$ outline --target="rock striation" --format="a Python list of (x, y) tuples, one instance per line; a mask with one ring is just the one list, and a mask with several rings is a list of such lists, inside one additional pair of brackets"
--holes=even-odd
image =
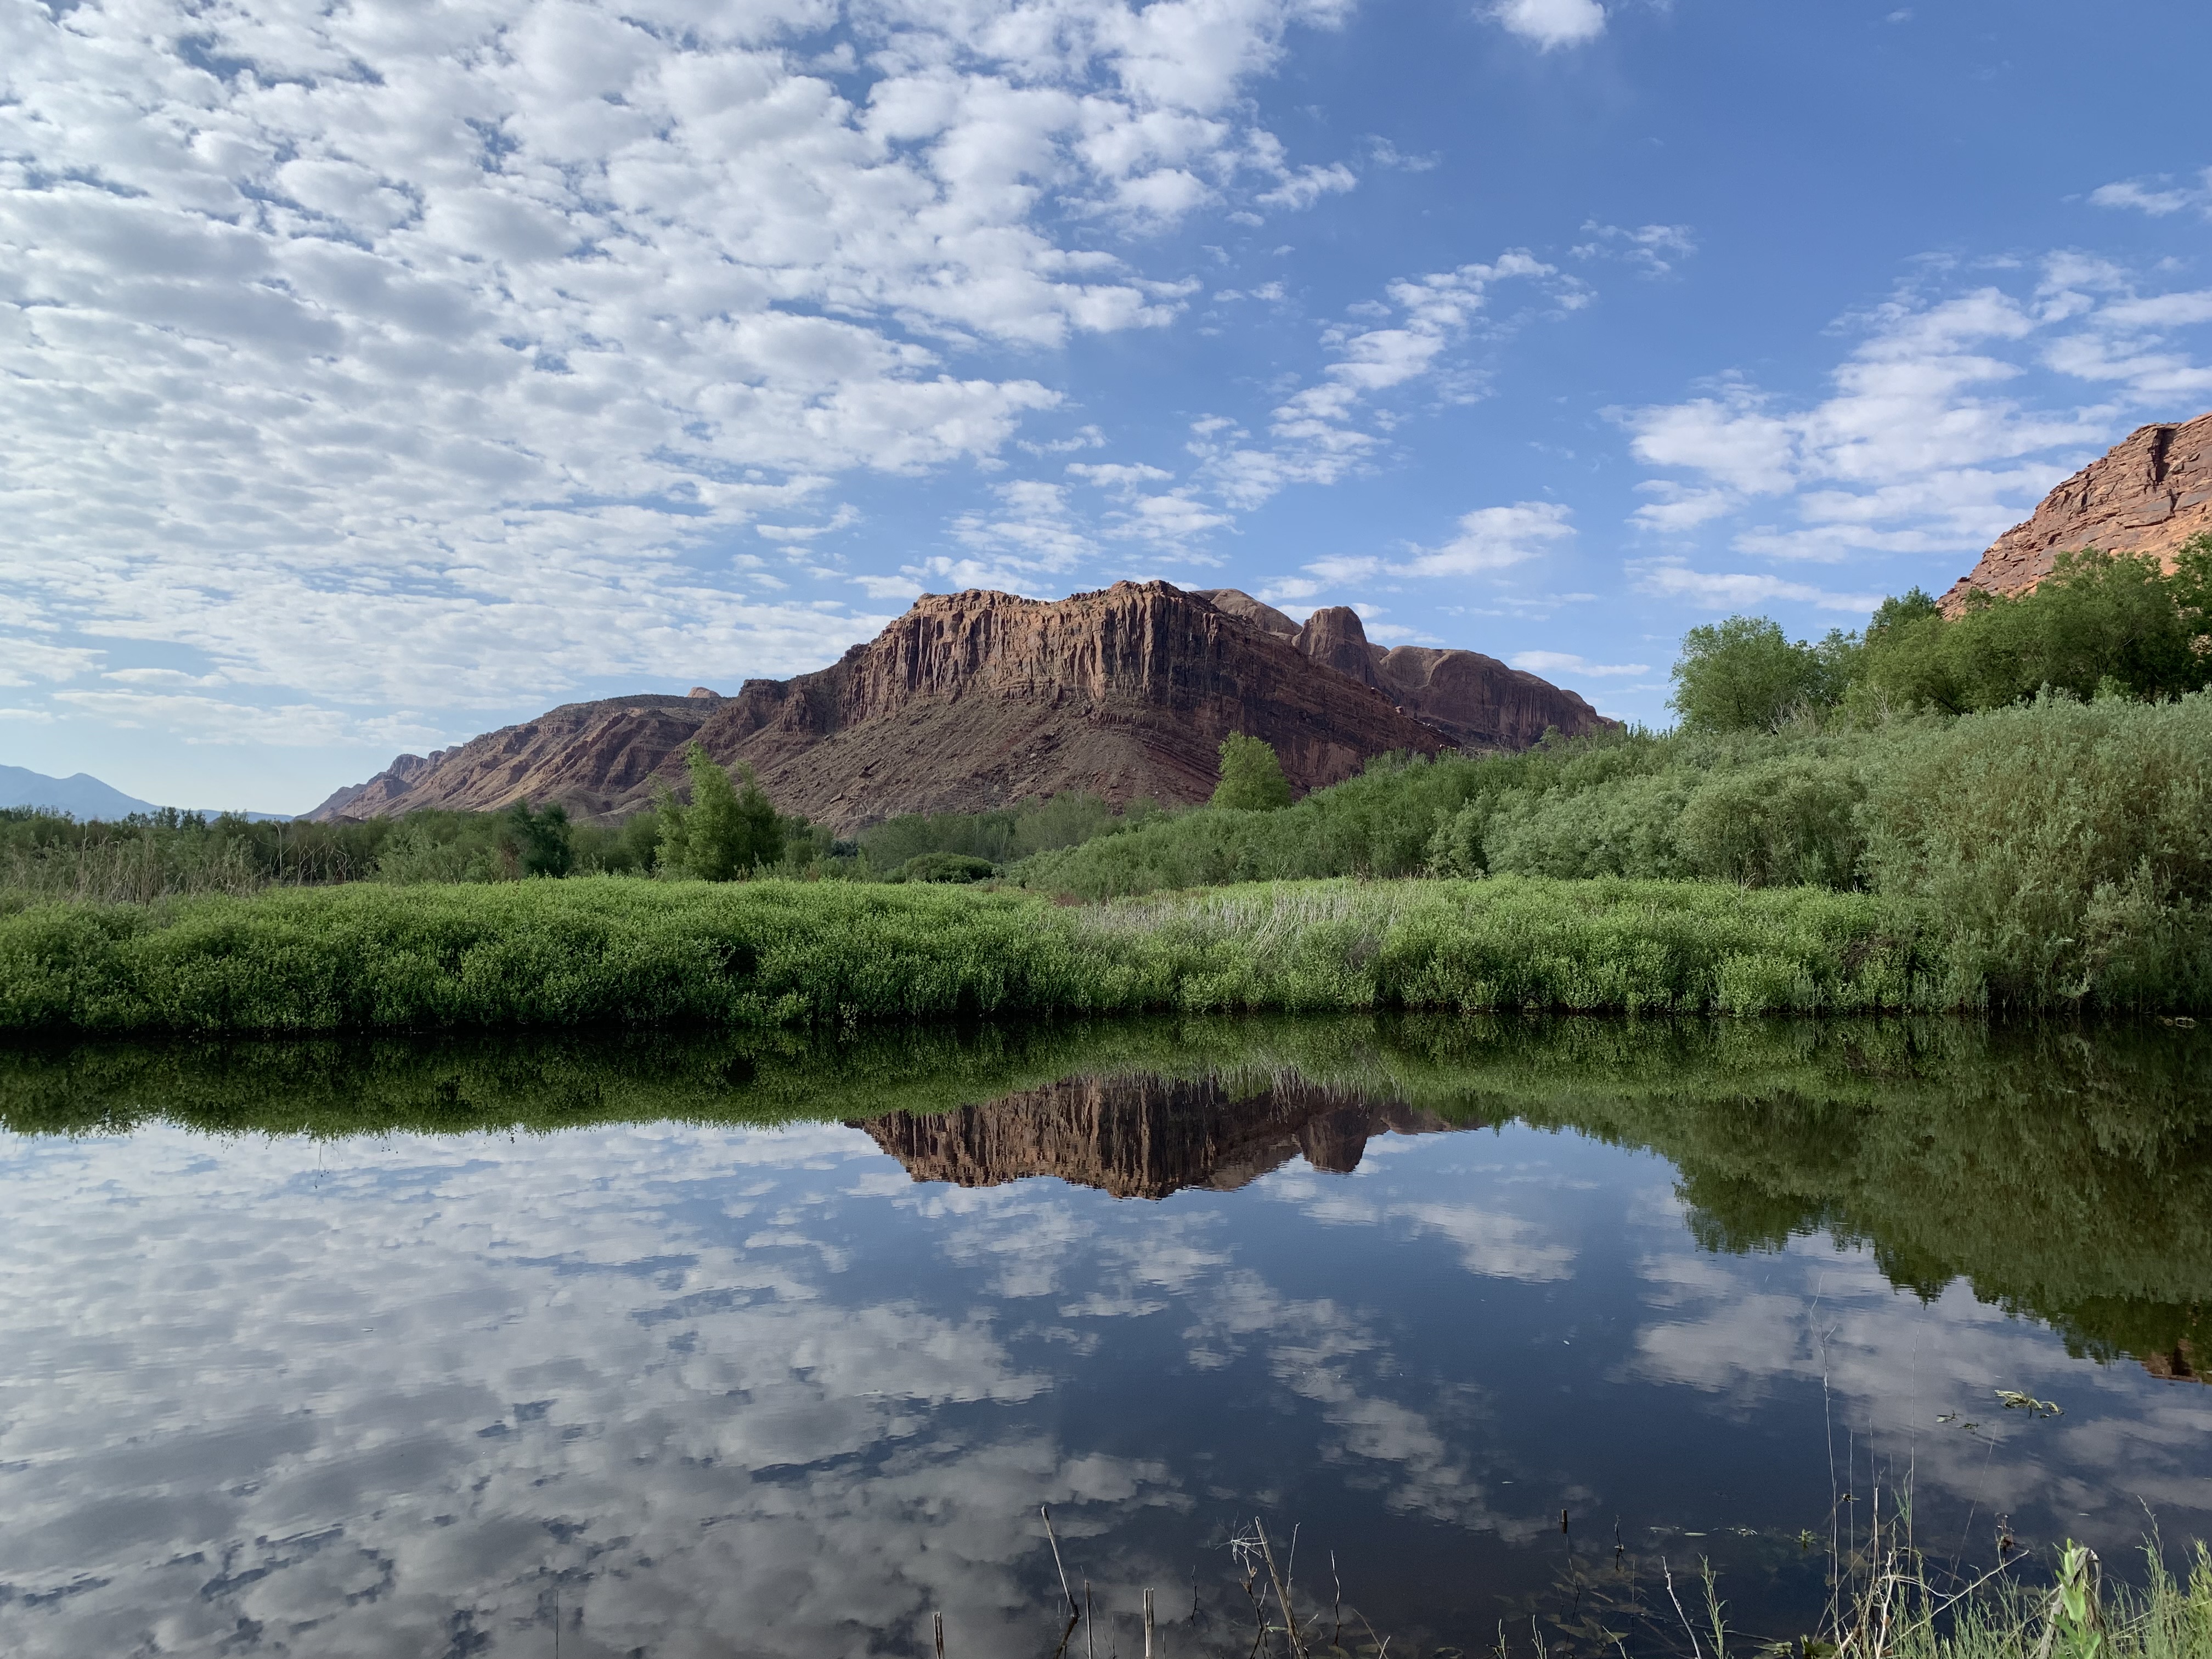
[(1343, 781), (1381, 752), (1524, 747), (1553, 726), (1571, 734), (1606, 724), (1581, 698), (1471, 652), (1378, 651), (1348, 609), (1321, 612), (1303, 629), (1243, 593), (1195, 594), (1153, 580), (1045, 602), (984, 590), (924, 597), (873, 641), (854, 647), (832, 666), (787, 680), (750, 679), (732, 696), (638, 696), (570, 705), (428, 757), (404, 756), (367, 784), (338, 792), (311, 817), (361, 817), (432, 807), (495, 810), (519, 798), (560, 801), (583, 818), (617, 818), (647, 804), (657, 780), (678, 782), (677, 757), (695, 737), (718, 762), (750, 765), (778, 806), (845, 832), (902, 812), (988, 810), (1067, 791), (1091, 792), (1119, 806), (1145, 797), (1173, 805), (1202, 801), (1212, 791), (1220, 740), (1240, 731), (1272, 743), (1291, 784), (1302, 792)]
[(1233, 1094), (1217, 1079), (1182, 1079), (1139, 1074), (1073, 1079), (948, 1113), (923, 1116), (898, 1113), (853, 1123), (898, 1159), (914, 1180), (981, 1187), (1046, 1175), (1127, 1198), (1160, 1199), (1188, 1188), (1231, 1191), (1302, 1155), (1317, 1170), (1349, 1174), (1358, 1166), (1370, 1138), (1382, 1133), (1419, 1133), (1444, 1129), (1443, 1121), (1396, 1103), (1376, 1103), (1287, 1077), (1261, 1095)]
[(1200, 590), (1218, 607), (1293, 643), (1303, 655), (1379, 690), (1412, 716), (1444, 732), (1456, 746), (1468, 750), (1520, 750), (1534, 744), (1549, 728), (1575, 736), (1613, 724), (1577, 695), (1480, 653), (1461, 649), (1411, 647), (1383, 647), (1368, 640), (1358, 612), (1343, 605), (1316, 610), (1301, 627), (1279, 611), (1237, 589)]
[(2212, 532), (2212, 413), (2185, 423), (2147, 425), (2051, 490), (2028, 520), (2005, 532), (1942, 599), (1945, 611), (1954, 616), (1975, 590), (2009, 598), (2028, 591), (2051, 571), (2059, 553), (2094, 547), (2107, 552), (2154, 554), (2171, 569), (2174, 556), (2190, 539)]

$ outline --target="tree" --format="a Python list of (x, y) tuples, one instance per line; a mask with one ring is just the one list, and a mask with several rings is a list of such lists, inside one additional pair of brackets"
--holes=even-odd
[(2028, 592), (2009, 597), (1972, 592), (1956, 617), (1944, 618), (1933, 601), (1918, 591), (1883, 602), (1867, 630), (1853, 702), (1926, 707), (1953, 714), (1996, 708), (2032, 698), (2047, 686), (2085, 700), (2102, 694), (2153, 700), (2201, 689), (2212, 674), (2212, 537), (2198, 537), (2181, 550), (2170, 574), (2151, 555), (2108, 554), (2092, 549), (2058, 555), (2052, 572)]
[(1290, 805), (1292, 788), (1283, 773), (1271, 744), (1238, 732), (1224, 738), (1219, 747), (1219, 781), (1211, 800), (1212, 806), (1247, 811), (1273, 811)]
[(1834, 630), (1818, 645), (1790, 641), (1778, 623), (1768, 618), (1738, 617), (1688, 630), (1672, 673), (1675, 689), (1670, 702), (1686, 729), (1704, 731), (1771, 731), (1799, 707), (1823, 707), (1837, 701), (1852, 674), (1858, 643), (1850, 636)]
[(660, 828), (659, 868), (675, 877), (717, 881), (741, 878), (760, 866), (775, 865), (782, 855), (784, 825), (749, 768), (740, 765), (738, 782), (695, 741), (687, 747), (684, 758), (692, 788), (689, 805), (679, 804), (665, 784), (656, 791), (656, 811)]
[(564, 877), (570, 872), (574, 860), (571, 831), (564, 806), (554, 802), (534, 814), (525, 799), (517, 800), (501, 816), (495, 842), (503, 862), (518, 876)]

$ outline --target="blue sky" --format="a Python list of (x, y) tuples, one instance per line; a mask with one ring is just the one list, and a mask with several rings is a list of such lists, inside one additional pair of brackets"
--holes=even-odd
[(2058, 479), (2141, 423), (2212, 410), (2212, 150), (2200, 114), (2212, 14), (2200, 5), (1752, 3), (1750, 0), (755, 0), (744, 5), (457, 0), (445, 5), (16, 1), (0, 29), (0, 760), (59, 774), (85, 769), (147, 799), (295, 811), (387, 763), (580, 697), (803, 672), (877, 630), (916, 592), (981, 584), (1050, 597), (1137, 576), (1361, 609), (1375, 638), (1472, 647), (1539, 670), (1625, 718), (1663, 721), (1666, 668), (1684, 628), (1731, 611), (1765, 611), (1802, 635), (1856, 625), (1881, 593), (1946, 585)]

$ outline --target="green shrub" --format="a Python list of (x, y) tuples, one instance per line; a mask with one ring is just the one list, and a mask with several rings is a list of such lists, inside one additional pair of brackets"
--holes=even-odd
[(600, 878), (406, 889), (365, 884), (133, 906), (45, 904), (0, 919), (0, 1030), (287, 1031), (702, 1021), (746, 1026), (965, 1015), (1431, 1006), (1755, 1012), (1923, 1007), (1950, 994), (1929, 973), (1939, 963), (1914, 908), (1875, 897), (1799, 889), (1756, 894), (1689, 884), (1538, 881), (1279, 884), (1071, 910), (1027, 896), (932, 884), (676, 883)]
[(2060, 554), (2051, 574), (2028, 592), (2010, 598), (1972, 593), (1962, 615), (1948, 620), (1918, 592), (1885, 604), (1870, 623), (1848, 700), (1857, 709), (1924, 706), (1954, 714), (1998, 708), (2030, 699), (2048, 687), (2087, 701), (2102, 693), (2148, 701), (2203, 690), (2212, 673), (2212, 536), (2196, 538), (2167, 574), (2155, 557), (2088, 550)]
[(1923, 897), (1942, 920), (1959, 970), (1984, 979), (1997, 1001), (2039, 1006), (2088, 999), (2115, 1006), (2200, 1005), (2212, 996), (2212, 694), (2200, 693), (2160, 705), (2044, 697), (2033, 705), (1986, 711), (1944, 726), (1921, 728), (1895, 746), (1869, 784), (1868, 866), (1881, 889)]
[(689, 803), (679, 803), (665, 785), (657, 791), (654, 802), (659, 836), (659, 868), (673, 878), (728, 882), (776, 865), (784, 855), (785, 825), (748, 767), (740, 766), (738, 780), (710, 757), (696, 740), (684, 751), (692, 793)]
[(1675, 689), (1670, 700), (1686, 730), (1695, 732), (1772, 731), (1797, 709), (1829, 706), (1842, 696), (1856, 657), (1856, 641), (1835, 630), (1819, 644), (1790, 641), (1778, 624), (1765, 617), (1733, 617), (1719, 623), (1692, 628), (1684, 637), (1680, 657), (1671, 672)]
[(1273, 811), (1289, 805), (1292, 797), (1291, 787), (1283, 773), (1273, 746), (1265, 741), (1240, 733), (1231, 733), (1218, 746), (1218, 782), (1209, 804), (1216, 809), (1243, 811)]
[(1139, 799), (1120, 815), (1097, 795), (1064, 793), (1048, 799), (984, 812), (899, 815), (860, 831), (854, 839), (874, 870), (892, 871), (922, 853), (954, 852), (1003, 865), (1042, 851), (1073, 846), (1097, 836), (1156, 820), (1162, 813), (1157, 803)]
[(889, 879), (901, 881), (966, 884), (988, 878), (997, 872), (989, 860), (953, 853), (933, 852), (919, 854), (904, 863)]

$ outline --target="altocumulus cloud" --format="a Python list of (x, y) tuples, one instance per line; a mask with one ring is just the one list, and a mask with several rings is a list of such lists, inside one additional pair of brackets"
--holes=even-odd
[(776, 598), (757, 561), (708, 555), (761, 514), (799, 552), (841, 473), (911, 473), (992, 456), (1060, 393), (1036, 377), (1034, 353), (1078, 335), (1163, 325), (1184, 292), (1080, 240), (1081, 225), (1141, 233), (1210, 204), (1304, 203), (1351, 182), (1340, 170), (1293, 170), (1273, 136), (1249, 126), (1242, 88), (1275, 61), (1289, 28), (1337, 23), (1337, 0), (1075, 0), (1049, 8), (769, 0), (710, 8), (475, 0), (453, 6), (149, 3), (11, 9), (0, 33), (0, 507), (10, 525), (15, 678), (67, 682), (95, 668), (95, 638), (155, 641), (193, 653), (213, 684), (288, 688), (285, 702), (483, 702), (677, 660), (797, 668), (881, 620)]

